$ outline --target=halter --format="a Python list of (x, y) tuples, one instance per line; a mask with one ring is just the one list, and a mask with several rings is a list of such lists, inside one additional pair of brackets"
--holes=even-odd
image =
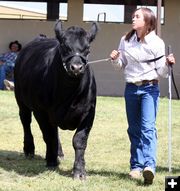
[(73, 58), (74, 57), (80, 57), (82, 60), (84, 64), (85, 62), (85, 66), (88, 62), (88, 54), (86, 57), (79, 53), (80, 52), (77, 52), (73, 53), (65, 57), (65, 59), (63, 59), (63, 65), (64, 69), (68, 72), (66, 65), (67, 61)]

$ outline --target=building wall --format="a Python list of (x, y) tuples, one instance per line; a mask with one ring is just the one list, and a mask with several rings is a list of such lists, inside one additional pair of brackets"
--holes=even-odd
[[(54, 37), (54, 21), (22, 20), (0, 20), (0, 53), (8, 50), (8, 45), (10, 41), (19, 40), (23, 46), (32, 39), (40, 33), (44, 33), (49, 37)], [(180, 0), (165, 0), (165, 23), (162, 27), (162, 37), (164, 40), (166, 45), (171, 45), (175, 56), (176, 56), (177, 63), (174, 67), (174, 75), (179, 92), (180, 90), (180, 56), (179, 52), (180, 48), (179, 38), (180, 30)], [(94, 60), (108, 58), (111, 51), (117, 48), (121, 37), (123, 35), (130, 30), (131, 26), (132, 25), (126, 24), (104, 23), (100, 23), (100, 30), (95, 41), (92, 43), (91, 50), (91, 54), (89, 60)], [(100, 63), (92, 64), (94, 71), (97, 83), (98, 95), (115, 96), (123, 96), (124, 88), (124, 80), (123, 73), (119, 69), (115, 69), (109, 62), (102, 62)], [(78, 25), (83, 27), (88, 30), (90, 29), (91, 23), (83, 22), (83, 0), (77, 0), (76, 2), (72, 0), (68, 0), (68, 21), (63, 23), (65, 29), (66, 27), (73, 25)], [(161, 96), (168, 96), (168, 79), (161, 79), (160, 85), (161, 91)], [(175, 93), (173, 87), (173, 97), (176, 97)]]

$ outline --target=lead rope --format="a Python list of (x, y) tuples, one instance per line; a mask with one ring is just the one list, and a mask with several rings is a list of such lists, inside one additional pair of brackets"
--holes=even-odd
[(106, 62), (111, 60), (111, 58), (106, 58), (104, 59), (96, 60), (88, 62), (88, 64), (90, 64), (102, 62)]
[[(125, 52), (138, 63), (147, 63), (154, 62), (160, 59), (166, 55), (162, 55), (156, 58), (147, 60), (142, 60), (140, 61), (138, 60), (127, 51), (123, 49), (118, 49)], [(106, 62), (111, 60), (111, 58), (106, 58), (104, 59), (96, 60), (88, 62), (88, 64), (96, 63), (101, 62)]]

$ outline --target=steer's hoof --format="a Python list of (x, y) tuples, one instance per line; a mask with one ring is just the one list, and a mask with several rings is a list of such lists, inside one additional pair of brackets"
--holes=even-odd
[(34, 152), (24, 152), (26, 158), (29, 159), (33, 159), (34, 157)]
[(51, 169), (55, 168), (60, 164), (59, 160), (55, 160), (57, 161), (47, 161), (47, 162), (46, 166)]
[(73, 179), (76, 180), (82, 180), (82, 181), (86, 180), (86, 173), (73, 173)]

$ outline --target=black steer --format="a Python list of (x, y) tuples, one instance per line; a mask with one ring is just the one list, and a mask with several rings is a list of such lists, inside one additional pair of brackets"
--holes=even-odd
[(25, 46), (21, 51), (16, 61), (15, 70), (15, 95), (19, 109), (19, 113), (24, 131), (24, 152), (26, 156), (34, 156), (35, 151), (35, 147), (30, 125), (31, 121), (31, 113), (32, 111), (41, 129), (46, 146), (46, 158), (48, 167), (54, 167), (58, 165), (58, 156), (62, 157), (64, 156), (58, 134), (58, 126), (64, 130), (76, 130), (76, 131), (73, 137), (73, 145), (75, 152), (75, 158), (73, 170), (73, 177), (83, 179), (86, 177), (84, 156), (87, 143), (88, 136), (92, 126), (95, 114), (96, 98), (96, 84), (92, 69), (90, 67), (87, 63), (90, 50), (90, 44), (94, 39), (98, 30), (97, 24), (93, 23), (90, 31), (86, 32), (83, 28), (73, 26), (68, 28), (67, 30), (63, 30), (61, 22), (59, 20), (55, 26), (56, 39), (51, 39), (40, 36)]

